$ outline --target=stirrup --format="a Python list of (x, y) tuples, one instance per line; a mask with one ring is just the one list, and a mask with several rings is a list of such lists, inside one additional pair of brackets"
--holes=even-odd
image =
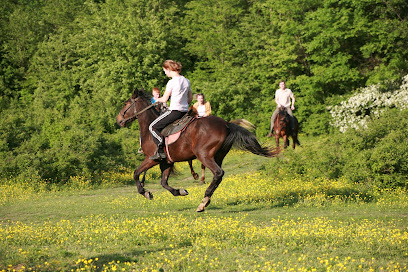
[(166, 155), (163, 150), (159, 149), (160, 150), (156, 150), (155, 154), (153, 156), (149, 157), (149, 159), (154, 160), (159, 160), (166, 159), (167, 156)]

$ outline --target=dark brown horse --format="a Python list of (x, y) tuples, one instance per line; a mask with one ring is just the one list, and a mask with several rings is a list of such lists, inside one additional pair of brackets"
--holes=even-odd
[(293, 115), (293, 122), (295, 122), (294, 127), (295, 127), (293, 132), (290, 125), (290, 119), (291, 117), (287, 112), (285, 107), (280, 107), (274, 123), (274, 127), (276, 144), (277, 148), (279, 145), (279, 138), (282, 137), (284, 141), (284, 148), (287, 148), (289, 145), (289, 136), (292, 136), (293, 143), (292, 144), (292, 148), (295, 149), (295, 144), (300, 145), (300, 144), (297, 138), (298, 132), (298, 127), (299, 127), (297, 118)]
[(158, 113), (154, 109), (149, 99), (143, 91), (136, 89), (131, 97), (126, 101), (124, 106), (120, 111), (116, 119), (117, 124), (122, 127), (138, 118), (142, 139), (142, 148), (146, 156), (144, 160), (134, 173), (134, 178), (139, 193), (149, 199), (153, 198), (153, 194), (145, 189), (139, 180), (139, 175), (143, 172), (158, 164), (162, 172), (161, 185), (169, 191), (175, 196), (184, 196), (189, 194), (185, 189), (177, 189), (173, 188), (168, 185), (168, 180), (170, 172), (175, 162), (185, 161), (197, 159), (206, 167), (210, 169), (214, 176), (211, 183), (205, 192), (204, 198), (198, 207), (196, 212), (202, 212), (210, 203), (211, 197), (221, 182), (224, 172), (221, 167), (223, 160), (231, 148), (233, 144), (242, 150), (246, 150), (258, 155), (269, 157), (275, 156), (279, 153), (279, 149), (271, 149), (261, 146), (254, 135), (244, 128), (240, 126), (226, 121), (216, 116), (211, 116), (204, 118), (198, 118), (190, 124), (177, 141), (168, 146), (168, 151), (167, 155), (171, 156), (172, 162), (165, 160), (158, 162), (148, 158), (154, 154), (156, 147), (149, 130), (150, 123), (158, 117)]

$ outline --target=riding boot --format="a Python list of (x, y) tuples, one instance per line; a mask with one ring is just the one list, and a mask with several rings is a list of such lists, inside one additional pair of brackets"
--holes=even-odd
[(161, 160), (166, 159), (166, 155), (164, 151), (162, 146), (158, 146), (158, 147), (154, 155), (150, 157), (149, 158), (149, 159), (154, 160)]

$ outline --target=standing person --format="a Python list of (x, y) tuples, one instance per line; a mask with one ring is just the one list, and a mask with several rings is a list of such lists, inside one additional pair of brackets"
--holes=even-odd
[(211, 106), (209, 102), (204, 100), (206, 99), (202, 93), (200, 93), (196, 95), (197, 102), (193, 105), (193, 111), (197, 116), (201, 117), (205, 117), (211, 115)]
[(189, 80), (180, 74), (182, 66), (180, 62), (176, 62), (172, 60), (166, 60), (163, 64), (163, 70), (167, 76), (171, 78), (166, 85), (166, 89), (162, 97), (155, 99), (155, 102), (166, 103), (171, 96), (171, 98), (169, 110), (165, 112), (157, 118), (150, 124), (149, 129), (157, 146), (157, 150), (153, 156), (148, 159), (161, 160), (166, 158), (166, 155), (163, 149), (164, 145), (164, 138), (161, 133), (161, 132), (167, 125), (180, 118), (187, 113), (188, 109), (193, 97)]
[(279, 84), (279, 88), (275, 93), (275, 101), (277, 105), (277, 106), (271, 117), (271, 126), (270, 133), (266, 136), (268, 137), (272, 137), (272, 133), (274, 125), (275, 119), (279, 111), (279, 108), (282, 106), (286, 108), (287, 113), (291, 116), (290, 120), (290, 124), (292, 132), (294, 131), (295, 127), (295, 123), (293, 119), (293, 112), (292, 112), (295, 108), (294, 103), (295, 105), (295, 99), (294, 95), (291, 90), (286, 88), (286, 86), (285, 81), (281, 80)]

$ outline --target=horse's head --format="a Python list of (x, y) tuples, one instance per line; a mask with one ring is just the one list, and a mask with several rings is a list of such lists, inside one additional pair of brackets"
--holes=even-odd
[(280, 108), (279, 106), (279, 111), (277, 116), (276, 118), (278, 122), (278, 124), (280, 128), (284, 128), (288, 126), (290, 121), (289, 116), (285, 107), (281, 106)]
[(116, 122), (119, 126), (124, 127), (129, 123), (137, 119), (142, 110), (147, 108), (148, 106), (149, 108), (150, 101), (146, 94), (144, 92), (143, 88), (139, 90), (135, 89), (132, 95), (125, 103), (123, 107), (120, 111), (116, 118)]

